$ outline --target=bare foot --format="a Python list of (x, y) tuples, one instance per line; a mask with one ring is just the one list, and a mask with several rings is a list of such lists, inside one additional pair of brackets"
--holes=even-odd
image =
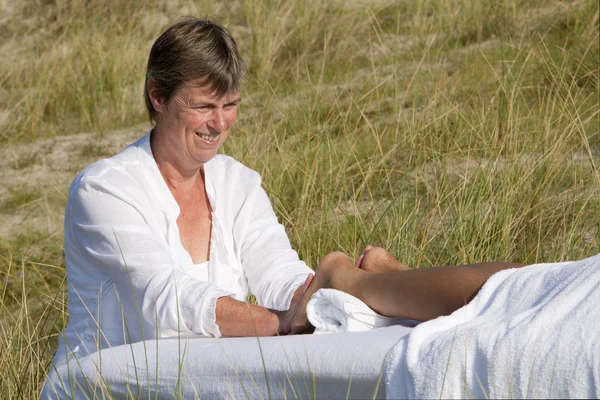
[(388, 251), (380, 247), (375, 247), (368, 245), (363, 252), (357, 261), (356, 265), (364, 271), (377, 273), (409, 270), (410, 268), (396, 260)]
[(356, 269), (347, 255), (341, 252), (334, 252), (327, 255), (322, 259), (317, 268), (315, 276), (312, 281), (305, 294), (299, 309), (292, 323), (292, 334), (306, 333), (310, 333), (315, 329), (308, 320), (306, 312), (306, 306), (312, 295), (318, 290), (324, 288), (332, 288), (344, 290), (343, 286), (346, 286), (346, 281), (350, 281), (358, 270)]

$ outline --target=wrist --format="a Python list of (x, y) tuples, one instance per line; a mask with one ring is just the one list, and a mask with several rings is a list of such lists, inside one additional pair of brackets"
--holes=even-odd
[(288, 335), (290, 332), (290, 325), (287, 311), (279, 311), (273, 310), (273, 315), (274, 313), (276, 323), (276, 327), (274, 335)]
[(279, 319), (278, 312), (275, 310), (259, 307), (262, 308), (261, 312), (254, 314), (257, 316), (253, 319), (254, 329), (254, 335), (261, 337), (266, 336), (274, 336), (278, 334), (280, 324)]
[(265, 336), (275, 336), (279, 334), (282, 326), (284, 317), (280, 315), (282, 312), (275, 310), (263, 308), (264, 313), (262, 314), (262, 318), (258, 318), (254, 320), (255, 328), (255, 335), (262, 337)]

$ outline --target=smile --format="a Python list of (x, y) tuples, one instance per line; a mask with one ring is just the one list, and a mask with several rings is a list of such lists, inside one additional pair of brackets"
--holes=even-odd
[(196, 132), (196, 135), (206, 141), (211, 143), (216, 142), (219, 138), (219, 134), (214, 135), (204, 134)]

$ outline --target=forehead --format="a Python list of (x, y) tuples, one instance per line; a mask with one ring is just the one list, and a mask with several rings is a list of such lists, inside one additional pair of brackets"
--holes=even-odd
[(201, 98), (213, 101), (224, 100), (228, 101), (237, 97), (239, 97), (240, 91), (231, 91), (223, 95), (218, 93), (214, 86), (202, 79), (198, 79), (185, 83), (179, 89), (177, 94), (188, 97), (201, 97)]

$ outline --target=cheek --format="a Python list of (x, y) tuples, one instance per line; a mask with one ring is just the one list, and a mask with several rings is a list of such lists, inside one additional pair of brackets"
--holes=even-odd
[(200, 127), (206, 123), (207, 119), (204, 115), (196, 113), (192, 113), (187, 115), (183, 118), (183, 123), (188, 126), (189, 129), (194, 130)]
[(230, 112), (232, 113), (227, 114), (227, 122), (229, 126), (233, 125), (235, 122), (237, 118), (237, 109), (232, 111)]

